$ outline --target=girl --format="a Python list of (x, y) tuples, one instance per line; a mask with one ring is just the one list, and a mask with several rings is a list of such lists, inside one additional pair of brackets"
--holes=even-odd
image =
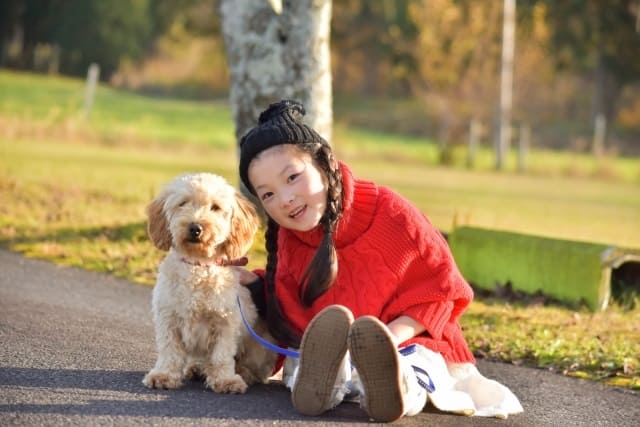
[(241, 281), (250, 286), (257, 306), (261, 307), (274, 337), (289, 347), (299, 348), (300, 359), (286, 358), (282, 380), (292, 391), (293, 406), (302, 414), (317, 415), (332, 408), (345, 399), (357, 396), (370, 417), (376, 421), (388, 422), (421, 412), (428, 399), (441, 410), (459, 413), (502, 417), (523, 411), (519, 401), (506, 387), (480, 375), (457, 320), (473, 299), (473, 292), (459, 272), (443, 237), (417, 208), (392, 190), (354, 177), (348, 167), (335, 159), (331, 147), (317, 132), (303, 123), (304, 107), (295, 101), (282, 101), (271, 105), (260, 115), (258, 124), (241, 139), (239, 171), (242, 182), (260, 202), (268, 218), (266, 233), (267, 265), (265, 271), (243, 272)]

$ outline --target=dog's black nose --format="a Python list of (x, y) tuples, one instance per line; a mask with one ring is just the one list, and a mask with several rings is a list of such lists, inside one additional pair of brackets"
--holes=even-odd
[(191, 240), (198, 240), (201, 235), (203, 231), (203, 229), (201, 225), (196, 223), (191, 223), (189, 226), (189, 233)]

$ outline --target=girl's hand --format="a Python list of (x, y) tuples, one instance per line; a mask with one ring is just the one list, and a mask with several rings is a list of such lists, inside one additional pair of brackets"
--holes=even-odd
[(395, 338), (397, 345), (420, 334), (425, 331), (425, 327), (422, 324), (407, 316), (400, 316), (389, 323), (387, 326)]
[(260, 277), (248, 269), (241, 267), (233, 267), (235, 270), (238, 278), (241, 285), (245, 286), (256, 281)]

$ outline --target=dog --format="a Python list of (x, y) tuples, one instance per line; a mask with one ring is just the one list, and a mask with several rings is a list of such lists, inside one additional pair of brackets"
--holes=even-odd
[(204, 377), (207, 387), (218, 393), (245, 393), (249, 384), (266, 382), (275, 364), (277, 355), (261, 345), (249, 334), (244, 324), (238, 305), (239, 298), (246, 321), (267, 341), (274, 342), (258, 315), (249, 290), (240, 284), (234, 267), (250, 248), (259, 224), (259, 219), (253, 205), (222, 177), (207, 173), (182, 174), (170, 182), (147, 207), (149, 237), (156, 247), (169, 252), (159, 265), (158, 274), (152, 297), (152, 310), (158, 356), (154, 367), (144, 377), (143, 384), (149, 388), (174, 389), (195, 376)]

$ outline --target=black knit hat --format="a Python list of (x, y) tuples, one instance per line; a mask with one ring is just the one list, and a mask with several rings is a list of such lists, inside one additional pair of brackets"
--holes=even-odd
[(242, 138), (240, 144), (240, 151), (239, 172), (241, 180), (250, 191), (254, 192), (248, 178), (248, 168), (251, 161), (261, 152), (271, 147), (283, 144), (316, 144), (329, 145), (327, 141), (318, 134), (315, 130), (303, 123), (305, 112), (304, 106), (300, 102), (289, 100), (283, 100), (276, 103), (270, 104), (268, 108), (260, 114), (257, 126), (248, 131)]

